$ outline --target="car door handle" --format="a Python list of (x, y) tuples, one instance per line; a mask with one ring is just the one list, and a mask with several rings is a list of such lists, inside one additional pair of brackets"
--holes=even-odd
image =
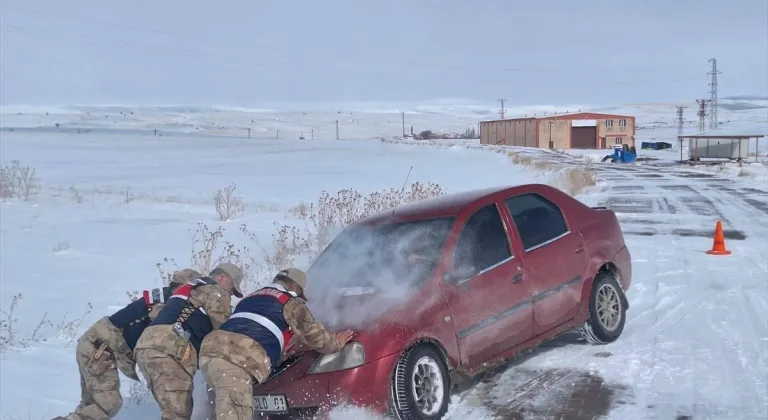
[(585, 248), (583, 245), (578, 246), (575, 250), (574, 249), (575, 253), (579, 253), (584, 252)]
[(520, 282), (522, 279), (523, 281), (523, 274), (521, 273), (517, 273), (512, 279), (512, 283), (514, 284)]

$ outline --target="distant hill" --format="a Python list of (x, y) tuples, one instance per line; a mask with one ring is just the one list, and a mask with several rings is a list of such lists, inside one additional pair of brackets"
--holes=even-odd
[(768, 96), (743, 94), (745, 95), (739, 95), (724, 97), (720, 99), (735, 100), (768, 100)]

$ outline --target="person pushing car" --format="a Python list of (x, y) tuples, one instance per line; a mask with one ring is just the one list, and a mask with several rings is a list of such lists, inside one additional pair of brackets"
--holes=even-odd
[(307, 275), (296, 267), (280, 271), (274, 278), (273, 283), (250, 294), (238, 303), (231, 317), (218, 329), (205, 337), (200, 350), (200, 368), (209, 387), (215, 390), (215, 419), (220, 420), (251, 420), (253, 416), (253, 385), (264, 382), (279, 363), (284, 352), (294, 338), (320, 353), (329, 354), (340, 351), (353, 336), (353, 332), (347, 331), (331, 334), (313, 315), (306, 305), (307, 298), (304, 293), (307, 283)]
[(201, 344), (206, 335), (220, 327), (231, 315), (231, 296), (242, 297), (240, 285), (243, 277), (241, 268), (231, 263), (222, 263), (212, 270), (208, 276), (193, 280), (176, 291), (152, 323), (142, 335), (136, 346), (135, 357), (139, 369), (146, 380), (160, 408), (162, 420), (189, 420), (193, 410), (193, 378), (198, 368), (198, 356)]
[(123, 400), (120, 392), (119, 371), (131, 379), (139, 381), (136, 371), (136, 363), (133, 357), (133, 349), (144, 331), (157, 316), (164, 305), (176, 289), (193, 280), (200, 277), (200, 273), (189, 268), (175, 272), (171, 277), (168, 286), (143, 292), (143, 296), (112, 315), (101, 319), (88, 329), (78, 341), (76, 357), (81, 379), (81, 402), (74, 411), (65, 417), (58, 416), (53, 420), (95, 420), (110, 419), (116, 416), (122, 406)]

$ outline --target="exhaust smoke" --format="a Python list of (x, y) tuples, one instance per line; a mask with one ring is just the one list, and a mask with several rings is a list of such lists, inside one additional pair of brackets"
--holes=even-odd
[[(420, 287), (437, 267), (441, 249), (454, 218), (442, 218), (407, 222), (396, 222), (374, 225), (351, 226), (338, 235), (307, 271), (310, 280), (306, 292), (310, 307), (317, 318), (331, 329), (348, 328), (359, 330), (373, 328), (379, 319), (393, 309), (401, 307), (414, 297)], [(413, 300), (407, 310), (410, 315), (417, 315), (438, 296), (431, 296)]]

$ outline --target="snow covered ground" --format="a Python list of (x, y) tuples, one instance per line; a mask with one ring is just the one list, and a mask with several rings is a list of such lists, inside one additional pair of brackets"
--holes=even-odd
[[(242, 119), (245, 111), (196, 112), (180, 109), (172, 122), (164, 111), (122, 109), (98, 111), (107, 122), (121, 114), (127, 121), (91, 124), (92, 132), (61, 132), (79, 112), (3, 114), (0, 150), (3, 165), (14, 159), (35, 168), (43, 188), (28, 201), (13, 199), (0, 204), (0, 272), (0, 307), (5, 321), (15, 295), (23, 295), (14, 308), (13, 341), (24, 343), (0, 354), (0, 419), (45, 419), (71, 411), (80, 399), (73, 341), (93, 322), (127, 303), (127, 293), (161, 284), (156, 264), (167, 257), (187, 266), (191, 252), (190, 232), (200, 222), (225, 228), (225, 237), (255, 249), (237, 229), (245, 223), (268, 252), (274, 223), (290, 222), (289, 210), (301, 202), (313, 202), (323, 190), (357, 189), (362, 192), (401, 187), (412, 165), (409, 182), (437, 182), (450, 192), (501, 184), (552, 182), (554, 174), (513, 164), (509, 157), (468, 144), (415, 146), (408, 144), (363, 140), (331, 141), (331, 130), (321, 130), (321, 140), (274, 139), (239, 136), (209, 131), (186, 136), (178, 121), (211, 121), (214, 125)], [(628, 295), (631, 307), (625, 333), (617, 343), (594, 348), (567, 334), (505, 370), (455, 397), (448, 419), (554, 418), (559, 415), (583, 418), (639, 419), (667, 418), (760, 419), (768, 414), (768, 183), (727, 171), (706, 172), (653, 163), (634, 165), (597, 165), (600, 185), (579, 198), (588, 203), (606, 205), (618, 212), (633, 259), (633, 284)], [(247, 202), (243, 219), (218, 223), (211, 197), (232, 182)], [(122, 382), (126, 403), (117, 419), (153, 418), (159, 412), (153, 400), (137, 399), (126, 379)], [(451, 119), (450, 108), (423, 118), (431, 127), (471, 127), (479, 118), (466, 111)], [(354, 135), (362, 139), (399, 134), (400, 113), (392, 111), (387, 127), (360, 122)], [(723, 221), (731, 257), (706, 256), (716, 219)], [(288, 120), (298, 132), (334, 114), (326, 112), (315, 120), (302, 120), (301, 112), (262, 114)], [(571, 155), (525, 150), (530, 156), (567, 165), (582, 165), (581, 160)], [(762, 111), (747, 110), (739, 117), (759, 119)], [(195, 419), (207, 418), (206, 407), (197, 405)], [(367, 418), (354, 412), (337, 414), (339, 418)], [(163, 127), (163, 136), (154, 138), (153, 124)], [(381, 119), (381, 111), (369, 111), (370, 120)]]

